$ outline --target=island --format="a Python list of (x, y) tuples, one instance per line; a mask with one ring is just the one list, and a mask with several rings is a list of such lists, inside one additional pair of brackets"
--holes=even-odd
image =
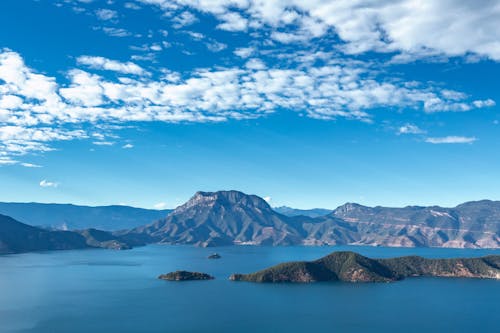
[(234, 274), (230, 276), (230, 280), (237, 281), (260, 282), (298, 282), (303, 283), (327, 281), (362, 282), (389, 282), (401, 280), (408, 277), (446, 277), (477, 278), (500, 279), (500, 255), (494, 255), (476, 258), (430, 259), (417, 256), (410, 256), (385, 259), (372, 259), (350, 251), (332, 253), (315, 261), (303, 261), (283, 263), (251, 274)]
[(214, 277), (205, 273), (196, 272), (182, 271), (174, 271), (176, 272), (172, 272), (165, 274), (160, 275), (158, 278), (163, 280), (174, 281), (180, 281), (201, 280), (210, 280), (214, 279)]

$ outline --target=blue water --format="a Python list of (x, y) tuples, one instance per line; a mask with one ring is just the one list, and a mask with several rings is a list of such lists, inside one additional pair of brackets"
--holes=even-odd
[[(0, 332), (95, 333), (194, 332), (387, 332), (500, 332), (500, 281), (491, 280), (416, 278), (394, 283), (380, 284), (319, 283), (315, 284), (257, 284), (227, 281), (228, 276), (235, 272), (251, 272), (283, 261), (315, 259), (336, 250), (353, 250), (372, 257), (387, 257), (415, 254), (430, 257), (482, 256), (488, 254), (500, 254), (500, 251), (474, 250), (386, 248), (374, 247), (229, 247), (208, 249), (185, 246), (164, 246), (154, 245), (126, 251), (97, 250), (64, 251), (0, 256)], [(217, 280), (207, 281), (169, 282), (156, 279), (159, 274), (179, 269), (200, 271), (214, 275)], [(221, 260), (205, 259), (213, 250), (223, 255)]]

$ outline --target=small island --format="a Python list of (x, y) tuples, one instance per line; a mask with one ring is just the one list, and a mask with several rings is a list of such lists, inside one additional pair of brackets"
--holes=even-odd
[(210, 255), (209, 254), (208, 259), (220, 259), (221, 257), (218, 253), (214, 253)]
[(260, 282), (299, 282), (304, 283), (326, 281), (361, 282), (389, 282), (401, 280), (408, 277), (417, 277), (421, 276), (434, 277), (486, 278), (491, 279), (500, 279), (500, 255), (494, 255), (477, 258), (429, 259), (417, 256), (410, 256), (386, 259), (372, 259), (353, 252), (347, 251), (343, 252), (335, 252), (320, 259), (313, 261), (292, 262), (280, 264), (251, 274), (234, 274), (230, 276), (230, 280), (237, 281)]
[(162, 280), (175, 281), (180, 281), (201, 280), (210, 280), (214, 279), (214, 277), (205, 273), (196, 272), (182, 271), (174, 271), (176, 272), (172, 272), (165, 274), (160, 275), (158, 278)]

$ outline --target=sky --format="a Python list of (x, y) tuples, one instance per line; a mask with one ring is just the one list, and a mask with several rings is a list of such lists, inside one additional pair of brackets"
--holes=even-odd
[(453, 206), (466, 201), (484, 199), (500, 200), (500, 118), (497, 107), (500, 102), (500, 0), (381, 0), (127, 0), (2, 0), (0, 8), (0, 201), (69, 203), (91, 205), (122, 204), (148, 208), (173, 208), (189, 199), (197, 191), (237, 190), (261, 196), (274, 206), (334, 208), (346, 202), (386, 206), (431, 205)]

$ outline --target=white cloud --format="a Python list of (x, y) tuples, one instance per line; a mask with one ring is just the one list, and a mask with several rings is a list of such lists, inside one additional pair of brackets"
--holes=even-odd
[(400, 127), (399, 126), (398, 133), (401, 134), (422, 134), (426, 132), (417, 126), (412, 124), (406, 124)]
[(40, 165), (29, 163), (24, 162), (19, 164), (21, 165), (21, 166), (29, 168), (42, 168), (42, 166)]
[[(241, 31), (247, 28), (272, 30), (271, 37), (285, 43), (300, 42), (313, 38), (323, 36), (333, 30), (344, 44), (342, 49), (348, 53), (360, 53), (368, 51), (378, 51), (382, 52), (395, 51), (409, 55), (408, 60), (438, 55), (453, 56), (466, 56), (470, 53), (500, 61), (500, 43), (498, 39), (500, 32), (500, 7), (496, 1), (436, 0), (399, 0), (383, 1), (361, 0), (324, 0), (308, 1), (298, 0), (276, 1), (218, 0), (138, 0), (146, 4), (157, 5), (170, 14), (177, 10), (187, 8), (215, 16), (220, 22), (219, 29)], [(245, 18), (236, 23), (234, 19), (243, 13)]]
[(240, 48), (236, 49), (233, 53), (238, 56), (242, 58), (247, 58), (254, 54), (256, 50), (252, 47), (247, 47), (243, 48)]
[(114, 20), (118, 17), (118, 13), (116, 11), (108, 9), (99, 9), (95, 11), (95, 12), (98, 19), (101, 20), (105, 21)]
[(19, 163), (17, 160), (13, 160), (12, 158), (3, 156), (0, 156), (0, 166), (7, 165), (13, 165)]
[(262, 198), (268, 203), (271, 203), (272, 199), (270, 196), (266, 196)]
[(481, 100), (473, 101), (473, 105), (478, 108), (489, 107), (495, 106), (497, 104), (492, 99), (488, 99), (486, 100)]
[(195, 40), (201, 40), (205, 38), (205, 34), (204, 36), (202, 33), (190, 31), (185, 31), (185, 33), (189, 35), (189, 36)]
[(226, 44), (215, 41), (212, 41), (205, 44), (210, 51), (213, 52), (219, 52), (227, 48), (227, 46)]
[(252, 58), (247, 61), (245, 65), (246, 68), (256, 70), (262, 70), (266, 69), (266, 67), (265, 63), (261, 60), (257, 58)]
[(447, 136), (445, 137), (430, 137), (425, 139), (426, 142), (434, 144), (455, 144), (472, 143), (478, 140), (474, 137), (454, 136)]
[(78, 64), (85, 65), (89, 67), (94, 69), (105, 70), (113, 71), (125, 74), (129, 74), (142, 75), (146, 74), (145, 70), (136, 64), (132, 62), (121, 62), (98, 56), (81, 56), (77, 58)]
[(108, 27), (94, 27), (94, 30), (102, 30), (106, 35), (114, 37), (127, 37), (133, 35), (127, 30), (122, 28)]
[(23, 155), (35, 151), (43, 152), (53, 150), (48, 144), (49, 142), (58, 141), (64, 141), (87, 138), (87, 136), (84, 131), (78, 130), (69, 131), (62, 129), (46, 127), (29, 127), (14, 125), (8, 125), (6, 126), (0, 126), (0, 156), (13, 155)]
[(95, 141), (91, 143), (94, 145), (101, 146), (112, 146), (116, 143), (109, 141)]
[(185, 11), (177, 15), (173, 18), (172, 19), (173, 24), (172, 25), (173, 28), (178, 29), (191, 25), (197, 22), (198, 21), (197, 17), (190, 12), (189, 11)]
[(59, 185), (59, 183), (51, 181), (45, 180), (45, 179), (41, 181), (40, 180), (39, 186), (45, 188), (57, 188)]
[(220, 23), (217, 27), (218, 29), (230, 31), (246, 31), (248, 26), (248, 20), (243, 17), (238, 13), (234, 12), (229, 12), (218, 16), (218, 18), (224, 23)]
[[(288, 68), (267, 66), (258, 58), (249, 59), (244, 67), (221, 67), (200, 69), (185, 73), (162, 70), (158, 78), (152, 76), (107, 78), (81, 69), (72, 69), (68, 71), (69, 84), (58, 83), (53, 77), (38, 73), (28, 67), (18, 53), (5, 49), (0, 55), (0, 156), (8, 157), (52, 150), (51, 142), (57, 141), (89, 138), (88, 134), (82, 127), (100, 122), (116, 124), (138, 121), (191, 122), (224, 121), (230, 119), (246, 119), (260, 117), (279, 110), (295, 112), (317, 119), (332, 119), (343, 117), (367, 121), (371, 119), (370, 109), (379, 108), (410, 111), (421, 110), (426, 112), (468, 111), (476, 108), (494, 105), (492, 100), (479, 101), (471, 99), (465, 94), (415, 82), (406, 82), (383, 75), (368, 64), (318, 52), (310, 54), (287, 54)], [(88, 66), (126, 72), (140, 72), (128, 63), (121, 63), (99, 57), (77, 58)], [(318, 58), (322, 59), (323, 65), (309, 66)], [(109, 142), (105, 135), (95, 142)]]
[(69, 72), (68, 75), (72, 83), (68, 88), (61, 88), (59, 91), (62, 97), (63, 97), (69, 102), (81, 106), (88, 107), (97, 106), (103, 104), (103, 88), (100, 83), (102, 77), (80, 70), (74, 69)]
[(154, 209), (161, 210), (167, 209), (168, 207), (167, 203), (163, 202), (158, 202), (160, 203), (157, 203), (153, 205)]
[(134, 145), (129, 143), (124, 145), (121, 147), (124, 149), (130, 149), (134, 148)]
[(141, 8), (140, 6), (135, 3), (131, 2), (126, 2), (124, 5), (125, 8), (133, 10), (140, 10)]

